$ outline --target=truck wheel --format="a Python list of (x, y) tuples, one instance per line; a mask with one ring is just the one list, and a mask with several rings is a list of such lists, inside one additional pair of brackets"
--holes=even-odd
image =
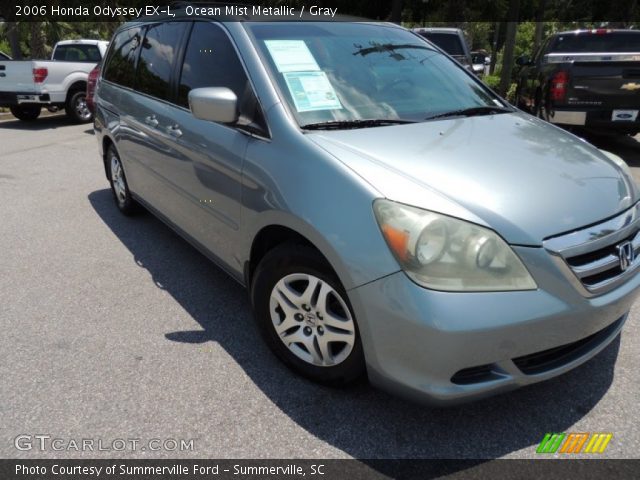
[(548, 108), (546, 108), (546, 101), (544, 100), (540, 91), (539, 90), (536, 94), (534, 108), (532, 114), (541, 119), (545, 121), (550, 122)]
[(518, 84), (515, 95), (515, 100), (514, 102), (516, 107), (522, 110), (530, 113), (530, 109), (525, 103), (522, 98), (521, 93), (521, 88)]
[(38, 105), (30, 105), (28, 106), (14, 106), (10, 107), (11, 113), (17, 118), (22, 121), (32, 121), (36, 120), (39, 116), (42, 108)]
[(77, 91), (71, 93), (65, 106), (65, 110), (68, 117), (72, 119), (76, 123), (87, 123), (93, 120), (93, 115), (89, 109), (86, 102), (86, 91)]

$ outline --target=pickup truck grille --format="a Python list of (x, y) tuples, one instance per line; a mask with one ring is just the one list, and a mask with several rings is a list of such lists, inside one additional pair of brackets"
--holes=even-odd
[(640, 251), (640, 204), (637, 205), (608, 221), (567, 234), (546, 240), (543, 245), (549, 251), (568, 278), (586, 297), (606, 293), (627, 280), (638, 271)]

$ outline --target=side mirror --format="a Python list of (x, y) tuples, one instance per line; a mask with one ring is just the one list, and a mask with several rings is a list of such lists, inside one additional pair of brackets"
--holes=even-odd
[(188, 97), (189, 106), (193, 116), (199, 119), (215, 122), (231, 124), (236, 123), (238, 119), (237, 104), (237, 97), (233, 91), (225, 87), (208, 87), (193, 89), (189, 92)]
[(523, 66), (530, 65), (531, 63), (530, 57), (526, 55), (522, 55), (516, 59), (516, 64), (519, 66)]

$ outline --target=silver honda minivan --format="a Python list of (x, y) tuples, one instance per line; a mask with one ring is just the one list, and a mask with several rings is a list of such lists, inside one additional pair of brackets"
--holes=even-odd
[(272, 351), (297, 373), (326, 384), (344, 385), (366, 374), (373, 384), (415, 399), (447, 404), (504, 391), (559, 375), (594, 357), (620, 333), (639, 288), (640, 208), (638, 191), (624, 162), (555, 127), (510, 106), (445, 53), (416, 34), (394, 25), (364, 22), (265, 21), (249, 18), (191, 16), (179, 10), (173, 18), (154, 17), (127, 23), (115, 33), (96, 85), (95, 133), (117, 208), (127, 216), (142, 207), (151, 211), (249, 290), (256, 321)]

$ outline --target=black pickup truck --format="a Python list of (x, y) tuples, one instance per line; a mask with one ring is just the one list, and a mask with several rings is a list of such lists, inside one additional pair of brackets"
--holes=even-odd
[(638, 116), (640, 109), (640, 31), (596, 29), (556, 33), (547, 39), (532, 59), (525, 56), (518, 58), (516, 62), (520, 67), (516, 96), (517, 106), (555, 124), (598, 130), (603, 130), (634, 135), (640, 132), (640, 122)]

